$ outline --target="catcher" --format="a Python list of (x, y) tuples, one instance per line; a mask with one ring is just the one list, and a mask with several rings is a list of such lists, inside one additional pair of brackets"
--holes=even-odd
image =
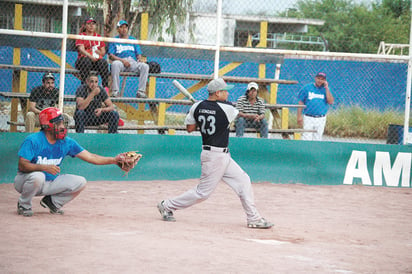
[(30, 135), (26, 137), (19, 150), (18, 170), (14, 184), (16, 190), (21, 194), (18, 200), (17, 207), (17, 214), (29, 217), (33, 215), (32, 204), (32, 198), (35, 196), (44, 196), (40, 202), (41, 206), (48, 209), (53, 214), (64, 214), (62, 207), (76, 197), (85, 187), (87, 180), (83, 177), (71, 174), (60, 174), (60, 167), (65, 156), (77, 157), (86, 162), (97, 165), (103, 165), (116, 164), (126, 173), (133, 169), (142, 156), (134, 152), (121, 153), (115, 157), (106, 157), (91, 153), (83, 148), (74, 140), (67, 136), (67, 130), (62, 113), (59, 109), (51, 107), (45, 109), (40, 112), (39, 117), (41, 127), (41, 131)]

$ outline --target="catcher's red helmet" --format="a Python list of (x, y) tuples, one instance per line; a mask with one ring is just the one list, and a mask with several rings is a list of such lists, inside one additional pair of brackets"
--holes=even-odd
[(50, 107), (41, 111), (39, 115), (40, 124), (42, 129), (46, 131), (50, 131), (54, 133), (56, 139), (64, 139), (67, 133), (67, 128), (61, 129), (56, 128), (55, 123), (59, 122), (60, 121), (64, 121), (64, 118), (61, 111), (58, 108)]

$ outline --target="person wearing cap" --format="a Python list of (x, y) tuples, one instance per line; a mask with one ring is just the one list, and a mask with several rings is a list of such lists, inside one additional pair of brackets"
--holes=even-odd
[(243, 137), (244, 132), (245, 128), (254, 128), (259, 130), (261, 138), (268, 138), (268, 124), (265, 118), (265, 108), (263, 99), (257, 96), (258, 90), (258, 84), (254, 82), (250, 82), (247, 87), (245, 95), (240, 96), (236, 103), (236, 107), (239, 111), (239, 115), (235, 122), (236, 132), (236, 137)]
[[(59, 90), (55, 86), (55, 78), (54, 74), (50, 72), (46, 72), (42, 77), (42, 85), (34, 87), (31, 92), (29, 98), (28, 107), (28, 111), (25, 118), (25, 132), (34, 132), (35, 128), (40, 126), (39, 113), (44, 109), (50, 107), (57, 107), (59, 99)], [(69, 122), (69, 117), (67, 114), (63, 114), (64, 118)]]
[[(108, 64), (104, 57), (106, 53), (106, 45), (103, 41), (89, 40), (78, 39), (75, 44), (78, 52), (78, 57), (75, 63), (76, 69), (80, 70), (80, 78), (83, 84), (85, 84), (87, 76), (89, 75), (90, 71), (95, 71), (101, 76), (102, 80), (102, 84), (106, 91), (109, 92), (108, 85), (109, 71)], [(96, 20), (93, 18), (86, 18), (84, 25), (84, 30), (78, 35), (87, 36), (101, 37), (96, 31)]]
[(240, 199), (242, 205), (246, 215), (247, 223), (247, 227), (264, 229), (272, 227), (274, 225), (262, 218), (255, 206), (252, 187), (250, 179), (246, 173), (231, 157), (228, 146), (229, 140), (230, 123), (236, 118), (239, 112), (232, 104), (226, 101), (228, 97), (228, 92), (234, 85), (227, 85), (222, 78), (212, 80), (207, 87), (209, 95), (208, 99), (194, 103), (190, 109), (185, 119), (186, 129), (189, 133), (199, 130), (202, 137), (201, 168), (201, 177), (198, 185), (179, 196), (161, 201), (157, 206), (163, 220), (172, 222), (177, 221), (173, 215), (173, 211), (184, 209), (207, 199), (217, 187), (218, 183), (222, 180), (234, 190)]
[(302, 135), (302, 140), (322, 140), (324, 130), (326, 122), (326, 115), (328, 110), (328, 106), (334, 104), (334, 98), (330, 90), (329, 85), (326, 79), (326, 74), (323, 72), (318, 72), (315, 77), (315, 82), (304, 86), (299, 92), (298, 98), (299, 100), (298, 104), (307, 106), (303, 109), (298, 107), (297, 114), (297, 123), (306, 130), (315, 130), (315, 132), (304, 132)]
[[(142, 52), (140, 46), (136, 44), (120, 43), (114, 42), (116, 43), (110, 43), (108, 51), (109, 57), (112, 61), (111, 67), (112, 85), (112, 96), (115, 97), (119, 96), (120, 76), (120, 72), (126, 71), (139, 73), (139, 80), (138, 89), (136, 93), (136, 97), (141, 98), (147, 98), (146, 90), (147, 78), (148, 80), (149, 65), (142, 61)], [(117, 30), (119, 34), (115, 38), (131, 40), (136, 40), (136, 38), (128, 34), (128, 23), (124, 20), (120, 20), (117, 24)]]

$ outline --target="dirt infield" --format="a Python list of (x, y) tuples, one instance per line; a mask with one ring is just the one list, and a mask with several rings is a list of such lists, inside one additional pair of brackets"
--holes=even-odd
[(0, 225), (2, 233), (0, 240), (0, 273), (214, 273), (412, 273), (412, 189), (378, 187), (286, 185), (264, 183), (254, 184), (256, 203), (261, 214), (276, 225), (271, 230), (256, 230), (246, 228), (245, 217), (238, 199), (227, 185), (221, 183), (216, 192), (205, 202), (175, 213), (177, 223), (169, 223), (161, 221), (156, 205), (162, 199), (179, 194), (197, 184), (197, 179), (183, 181), (91, 182), (80, 196), (65, 206), (65, 216), (52, 215), (39, 205), (40, 197), (35, 197), (33, 205), (35, 215), (29, 218), (16, 215), (16, 206), (18, 195), (12, 184), (0, 184)]

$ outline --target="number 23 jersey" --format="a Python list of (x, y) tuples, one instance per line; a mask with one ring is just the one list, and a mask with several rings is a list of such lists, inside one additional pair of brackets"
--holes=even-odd
[(191, 108), (185, 119), (185, 125), (191, 125), (195, 124), (198, 126), (201, 133), (203, 145), (206, 145), (220, 147), (228, 147), (229, 140), (230, 124), (237, 116), (239, 112), (233, 105), (227, 102), (203, 100), (205, 101), (196, 102)]

